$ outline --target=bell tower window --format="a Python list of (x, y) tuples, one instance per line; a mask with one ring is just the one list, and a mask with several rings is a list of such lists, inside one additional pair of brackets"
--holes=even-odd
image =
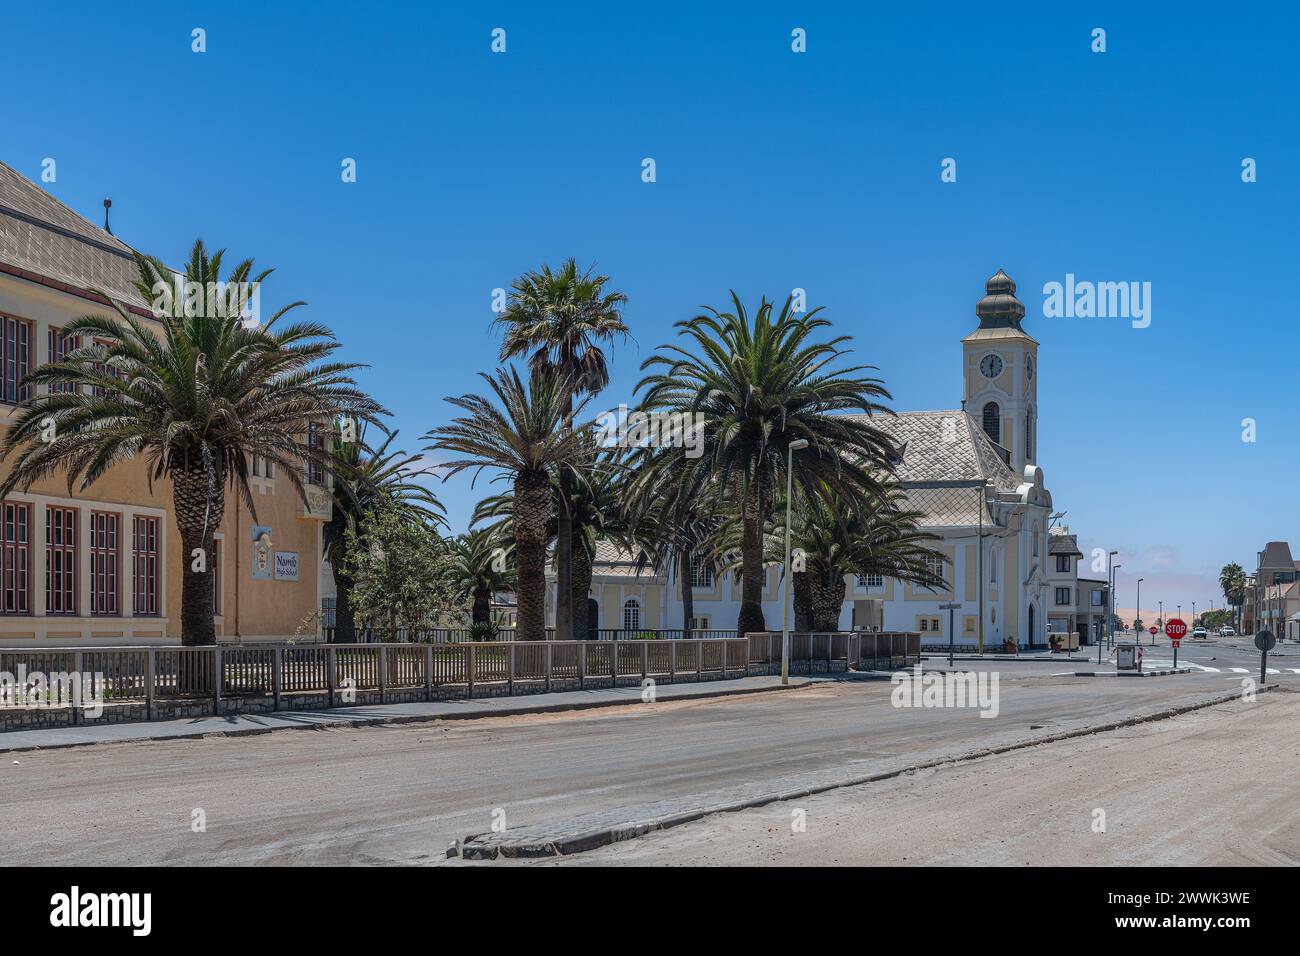
[(990, 401), (983, 406), (982, 417), (982, 427), (988, 437), (997, 444), (1001, 444), (1000, 425), (1001, 427), (1000, 408), (996, 402)]

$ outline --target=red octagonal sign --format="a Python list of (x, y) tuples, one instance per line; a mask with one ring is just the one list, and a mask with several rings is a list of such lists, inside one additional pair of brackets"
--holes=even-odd
[(1187, 632), (1187, 626), (1183, 620), (1175, 618), (1168, 621), (1165, 626), (1165, 632), (1168, 637), (1174, 640), (1179, 640), (1185, 636)]

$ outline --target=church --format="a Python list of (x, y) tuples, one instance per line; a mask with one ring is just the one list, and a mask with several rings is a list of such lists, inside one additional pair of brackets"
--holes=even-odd
[[(942, 556), (943, 591), (880, 576), (849, 577), (839, 627), (920, 632), (923, 644), (1004, 645), (1013, 641), (1021, 648), (1048, 646), (1050, 627), (1086, 638), (1095, 621), (1075, 626), (1077, 552), (1049, 546), (1053, 503), (1037, 461), (1037, 341), (1023, 329), (1025, 310), (1010, 276), (1000, 270), (986, 282), (986, 294), (976, 304), (977, 327), (962, 339), (963, 395), (960, 408), (871, 417), (872, 424), (888, 434), (898, 449), (897, 473), (911, 509), (923, 513), (922, 528), (941, 539), (933, 546)], [(631, 631), (684, 627), (680, 590), (672, 574), (639, 573), (635, 558), (602, 541), (593, 570), (592, 600), (600, 628)], [(713, 575), (703, 563), (692, 574), (695, 628), (734, 629), (740, 602), (740, 584), (730, 574)], [(769, 566), (763, 597), (768, 629), (781, 629), (782, 613), (779, 566)], [(547, 604), (554, 608), (553, 580)]]

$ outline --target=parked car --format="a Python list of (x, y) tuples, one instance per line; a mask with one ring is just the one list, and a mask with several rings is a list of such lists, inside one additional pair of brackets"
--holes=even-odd
[(1228, 637), (1235, 636), (1235, 631), (1233, 627), (1224, 625), (1219, 630), (1219, 636), (1224, 637)]
[(1193, 630), (1192, 637), (1194, 639), (1206, 639), (1208, 635), (1206, 628), (1202, 626), (1198, 626)]

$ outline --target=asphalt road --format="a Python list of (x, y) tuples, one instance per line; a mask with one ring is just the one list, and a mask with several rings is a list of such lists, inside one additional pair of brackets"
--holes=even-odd
[(874, 783), (722, 815), (547, 863), (565, 865), (887, 865), (1294, 866), (1300, 863), (1300, 808), (1294, 772), (1300, 757), (1300, 697), (1275, 693), (1260, 696), (1254, 704), (1234, 702), (1165, 720), (926, 770)]
[[(490, 830), (495, 819), (513, 826), (559, 821), (593, 811), (701, 794), (738, 784), (832, 768), (889, 769), (1208, 698), (1234, 689), (1228, 674), (1210, 673), (1146, 679), (1054, 677), (1031, 673), (1044, 665), (1006, 664), (1000, 671), (1000, 714), (982, 719), (975, 710), (894, 708), (887, 681), (839, 680), (780, 694), (696, 702), (641, 704), (598, 711), (414, 725), (284, 732), (251, 737), (132, 743), (18, 754), (0, 766), (0, 824), (10, 836), (6, 862), (17, 864), (288, 864), (441, 863), (452, 840)], [(1300, 675), (1283, 674), (1279, 682), (1300, 688)], [(201, 809), (206, 830), (196, 833), (191, 823)]]

